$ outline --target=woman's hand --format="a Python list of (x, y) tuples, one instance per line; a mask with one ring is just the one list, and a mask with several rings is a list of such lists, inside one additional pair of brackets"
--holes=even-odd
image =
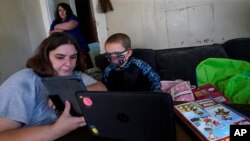
[(62, 30), (63, 31), (68, 30), (72, 30), (78, 26), (78, 22), (75, 20), (70, 20), (70, 21), (62, 23), (55, 25), (54, 29), (57, 30)]
[(52, 125), (53, 130), (56, 132), (57, 132), (58, 136), (61, 136), (66, 134), (80, 127), (82, 127), (86, 125), (86, 124), (85, 120), (83, 116), (79, 117), (75, 117), (70, 114), (70, 110), (71, 106), (69, 102), (67, 101), (65, 101), (65, 108), (63, 112), (56, 122)]

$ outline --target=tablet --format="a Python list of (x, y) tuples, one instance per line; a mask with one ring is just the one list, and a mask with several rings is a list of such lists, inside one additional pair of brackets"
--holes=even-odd
[(52, 101), (55, 106), (57, 111), (59, 112), (63, 112), (65, 100), (68, 100), (71, 104), (71, 109), (70, 111), (73, 116), (81, 116), (82, 114), (78, 104), (77, 103), (75, 96), (75, 92), (78, 91), (86, 91), (86, 88), (82, 80), (80, 79), (69, 77), (44, 77), (46, 78), (42, 78), (42, 81), (47, 90), (49, 94), (48, 96)]

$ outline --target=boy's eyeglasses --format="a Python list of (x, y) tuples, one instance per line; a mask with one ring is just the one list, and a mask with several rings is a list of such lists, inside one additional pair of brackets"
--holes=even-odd
[(107, 53), (105, 54), (108, 59), (110, 59), (112, 57), (118, 57), (119, 58), (123, 56), (126, 51), (127, 51), (129, 50), (125, 50), (121, 52), (117, 52)]

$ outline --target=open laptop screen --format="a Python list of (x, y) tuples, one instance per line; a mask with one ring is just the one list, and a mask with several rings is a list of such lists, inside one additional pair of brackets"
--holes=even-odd
[(102, 137), (110, 138), (129, 141), (170, 141), (175, 140), (175, 126), (174, 124), (172, 99), (170, 95), (161, 93), (127, 92), (97, 92), (78, 91), (76, 94), (76, 98), (80, 108), (86, 120), (88, 126), (92, 134)]

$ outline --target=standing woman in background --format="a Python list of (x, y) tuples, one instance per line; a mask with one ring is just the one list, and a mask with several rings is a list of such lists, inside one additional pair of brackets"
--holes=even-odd
[(64, 3), (59, 3), (56, 8), (55, 16), (55, 20), (53, 22), (50, 27), (50, 34), (54, 32), (65, 32), (69, 34), (74, 37), (77, 41), (81, 48), (82, 53), (84, 57), (83, 59), (87, 66), (86, 68), (88, 69), (93, 67), (93, 64), (90, 57), (89, 52), (90, 50), (86, 41), (82, 35), (80, 29), (79, 21), (77, 17), (73, 14), (72, 10), (68, 4)]

